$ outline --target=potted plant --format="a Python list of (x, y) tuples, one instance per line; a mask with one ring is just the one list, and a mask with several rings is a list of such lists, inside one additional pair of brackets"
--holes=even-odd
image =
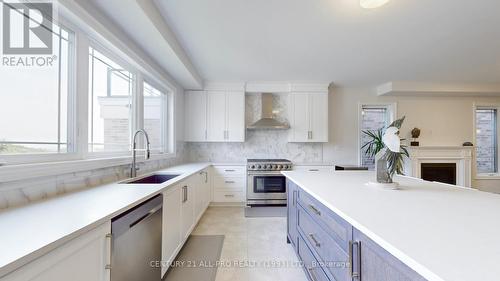
[(404, 121), (405, 117), (398, 119), (393, 122), (386, 128), (381, 128), (375, 132), (369, 131), (363, 131), (364, 134), (370, 137), (370, 141), (363, 145), (361, 149), (365, 149), (365, 153), (371, 157), (375, 157), (376, 161), (377, 183), (394, 186), (393, 179), (394, 174), (403, 174), (404, 170), (404, 157), (409, 157), (407, 149), (405, 145), (403, 145), (399, 136), (399, 131)]

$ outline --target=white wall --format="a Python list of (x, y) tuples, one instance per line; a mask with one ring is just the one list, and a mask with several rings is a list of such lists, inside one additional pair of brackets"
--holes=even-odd
[[(397, 117), (407, 116), (401, 131), (403, 137), (409, 138), (409, 133), (413, 127), (421, 128), (421, 135), (419, 139), (421, 146), (430, 145), (454, 145), (458, 146), (467, 141), (475, 143), (473, 139), (473, 102), (500, 102), (500, 97), (487, 98), (473, 97), (432, 97), (428, 96), (398, 97), (378, 97), (375, 93), (373, 88), (331, 88), (329, 102), (330, 114), (330, 142), (324, 145), (324, 162), (330, 161), (336, 164), (358, 164), (359, 153), (358, 141), (358, 103), (397, 103)], [(481, 189), (500, 193), (500, 180), (473, 180), (473, 186)]]

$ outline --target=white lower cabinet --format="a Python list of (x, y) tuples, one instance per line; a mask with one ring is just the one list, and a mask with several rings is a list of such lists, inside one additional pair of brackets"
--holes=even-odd
[(322, 165), (294, 165), (293, 168), (294, 171), (309, 172), (333, 172), (334, 170), (334, 166)]
[(209, 180), (209, 174), (208, 169), (204, 169), (206, 170), (201, 171), (196, 175), (194, 176), (192, 184), (194, 188), (195, 192), (195, 219), (199, 220), (208, 206), (211, 200), (211, 194)]
[(240, 203), (246, 201), (246, 170), (245, 166), (239, 165), (217, 165), (212, 168), (214, 173), (212, 179), (213, 198), (213, 202), (218, 203)]
[(181, 185), (181, 242), (188, 237), (191, 231), (194, 226), (195, 221), (194, 206), (194, 202), (195, 198), (193, 190), (194, 190), (192, 183), (193, 179), (190, 178)]
[[(174, 260), (181, 247), (181, 212), (182, 188), (178, 185), (166, 191), (163, 195), (162, 226), (162, 261), (167, 265)], [(162, 266), (161, 274), (164, 275), (169, 268), (166, 266)]]
[(110, 265), (111, 249), (111, 239), (107, 236), (111, 231), (111, 223), (108, 222), (72, 240), (50, 252), (31, 262), (0, 279), (3, 281), (69, 281), (110, 281), (110, 271), (106, 266)]

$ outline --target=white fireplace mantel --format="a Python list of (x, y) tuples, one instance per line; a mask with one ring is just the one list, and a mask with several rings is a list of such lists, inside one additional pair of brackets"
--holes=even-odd
[(472, 165), (471, 163), (472, 159), (473, 147), (461, 146), (424, 146), (420, 147), (408, 147), (408, 151), (410, 155), (410, 159), (406, 161), (405, 174), (414, 177), (421, 178), (421, 163), (456, 163), (456, 167), (457, 185), (467, 187), (471, 187), (471, 175)]

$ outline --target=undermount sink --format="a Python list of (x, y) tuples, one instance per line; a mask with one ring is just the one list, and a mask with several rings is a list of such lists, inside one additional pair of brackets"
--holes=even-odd
[(168, 181), (180, 175), (177, 174), (153, 174), (148, 176), (133, 180), (122, 182), (122, 184), (159, 184)]

